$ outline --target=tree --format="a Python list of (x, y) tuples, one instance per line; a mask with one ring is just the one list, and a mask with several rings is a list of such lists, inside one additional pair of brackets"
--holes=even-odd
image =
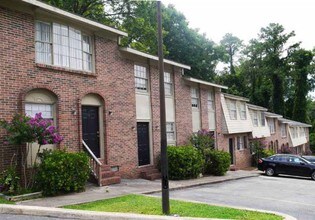
[(294, 102), (292, 115), (292, 119), (302, 122), (307, 122), (307, 95), (310, 90), (310, 84), (308, 79), (311, 63), (313, 59), (313, 55), (312, 51), (308, 51), (304, 49), (296, 49), (290, 56), (291, 65), (294, 82), (295, 91), (294, 96)]
[(228, 57), (227, 60), (229, 62), (230, 68), (230, 74), (235, 74), (234, 61), (235, 56), (238, 51), (240, 51), (241, 47), (243, 46), (242, 42), (238, 37), (234, 36), (230, 33), (227, 33), (220, 42), (221, 47), (222, 47), (227, 54)]

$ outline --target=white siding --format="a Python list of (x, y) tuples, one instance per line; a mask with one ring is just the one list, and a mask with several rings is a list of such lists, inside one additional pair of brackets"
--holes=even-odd
[[(289, 127), (289, 134), (292, 145), (292, 147), (294, 147), (304, 144), (308, 143), (307, 142), (306, 134), (302, 135), (300, 133), (300, 129), (304, 129), (304, 127)], [(297, 134), (294, 134), (294, 129), (297, 129)]]
[[(240, 117), (239, 108), (237, 108), (237, 119), (235, 120), (231, 120), (230, 117), (228, 108), (229, 98), (225, 98), (223, 94), (221, 96), (221, 102), (223, 113), (225, 120), (227, 128), (227, 133), (232, 134), (237, 133), (241, 133), (252, 132), (252, 129), (251, 120), (249, 116), (248, 108), (246, 106), (246, 120), (241, 120)], [(236, 100), (236, 105), (239, 106), (241, 102), (242, 103), (246, 103), (243, 101)]]
[[(252, 133), (252, 137), (255, 138), (259, 138), (268, 137), (270, 136), (270, 132), (266, 119), (266, 117), (265, 116), (263, 120), (261, 117), (261, 115), (262, 111), (256, 110), (251, 110), (251, 109), (249, 110), (250, 114), (251, 121), (253, 121), (254, 113), (254, 111), (256, 111), (258, 116), (258, 126), (254, 126), (252, 123), (252, 129), (253, 129)], [(262, 126), (262, 120), (266, 121), (265, 122), (265, 126)]]

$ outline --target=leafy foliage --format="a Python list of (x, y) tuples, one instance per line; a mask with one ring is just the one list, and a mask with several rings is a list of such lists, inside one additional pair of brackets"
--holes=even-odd
[(261, 158), (265, 158), (275, 154), (277, 152), (271, 151), (273, 150), (268, 150), (265, 145), (265, 144), (259, 141), (253, 141), (251, 144), (252, 158), (252, 165), (257, 167), (258, 161)]
[(207, 152), (206, 150), (205, 160), (206, 158), (205, 169), (205, 173), (208, 174), (212, 174), (218, 176), (220, 176), (225, 175), (225, 174), (228, 170), (230, 166), (231, 158), (229, 153), (227, 152), (216, 150), (208, 150)]
[(208, 149), (209, 150), (213, 150), (214, 148), (214, 132), (204, 129), (200, 130), (195, 134), (192, 135), (190, 139), (191, 144), (197, 149), (204, 155), (205, 155), (205, 151)]
[(55, 195), (59, 193), (78, 192), (84, 190), (86, 182), (89, 176), (89, 158), (86, 154), (82, 152), (76, 153), (72, 153), (61, 150), (45, 150), (40, 156), (41, 162), (39, 165), (37, 174), (36, 179), (37, 187), (42, 190), (44, 195)]
[(8, 168), (8, 169), (3, 171), (0, 175), (0, 192), (4, 192), (5, 194), (12, 195), (17, 194), (20, 190), (20, 179), (16, 171), (16, 167), (12, 165)]
[(173, 180), (177, 180), (195, 178), (202, 172), (204, 165), (204, 159), (201, 153), (195, 148), (191, 146), (169, 146), (167, 147), (167, 151), (169, 162), (169, 178)]

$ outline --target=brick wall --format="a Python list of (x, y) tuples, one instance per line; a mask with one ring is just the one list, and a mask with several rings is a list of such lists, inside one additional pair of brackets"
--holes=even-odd
[[(135, 99), (133, 69), (133, 62), (122, 58), (119, 53), (117, 43), (101, 37), (94, 36), (95, 52), (96, 74), (88, 74), (81, 72), (35, 64), (34, 31), (34, 19), (31, 15), (0, 8), (0, 55), (1, 59), (0, 78), (0, 104), (1, 119), (10, 120), (14, 114), (23, 112), (23, 99), (27, 92), (35, 88), (47, 89), (58, 97), (57, 108), (57, 124), (59, 131), (64, 138), (61, 147), (67, 146), (71, 150), (76, 151), (81, 148), (81, 130), (80, 126), (81, 110), (80, 100), (87, 94), (92, 93), (96, 94), (104, 99), (104, 111), (105, 147), (107, 163), (111, 165), (119, 165), (121, 174), (126, 177), (137, 177), (137, 160), (136, 125)], [(4, 145), (2, 140), (1, 144), (0, 169), (4, 169), (8, 164), (12, 155), (15, 151), (13, 147)], [(73, 109), (77, 111), (77, 115), (72, 114)], [(1, 130), (1, 140), (5, 134)], [(110, 110), (112, 114), (108, 115)]]

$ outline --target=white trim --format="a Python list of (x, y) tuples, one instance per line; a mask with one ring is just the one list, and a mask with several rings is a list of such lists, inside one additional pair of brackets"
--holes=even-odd
[(251, 104), (247, 103), (248, 108), (250, 109), (262, 111), (267, 111), (268, 109), (263, 107)]
[(104, 25), (99, 23), (82, 17), (65, 11), (60, 9), (44, 3), (36, 0), (20, 0), (23, 2), (40, 8), (52, 13), (71, 19), (81, 22), (82, 22), (91, 26), (95, 27), (114, 33), (118, 35), (124, 36), (128, 36), (128, 34), (127, 33), (111, 27)]
[[(151, 55), (134, 49), (130, 48), (123, 47), (119, 47), (119, 50), (130, 53), (147, 58), (151, 59), (152, 60), (158, 61), (160, 59), (157, 56)], [(164, 59), (163, 61), (168, 64), (179, 67), (190, 70), (191, 68), (190, 66), (175, 62), (170, 60)]]
[(234, 95), (225, 93), (222, 93), (224, 96), (225, 97), (230, 99), (242, 101), (247, 102), (249, 102), (249, 99), (244, 97)]
[(226, 86), (216, 84), (205, 81), (190, 77), (183, 77), (183, 79), (188, 81), (197, 83), (210, 86), (224, 89), (228, 89), (228, 87)]
[(271, 118), (278, 118), (279, 119), (284, 117), (281, 115), (269, 112), (266, 112), (265, 115), (266, 117)]

